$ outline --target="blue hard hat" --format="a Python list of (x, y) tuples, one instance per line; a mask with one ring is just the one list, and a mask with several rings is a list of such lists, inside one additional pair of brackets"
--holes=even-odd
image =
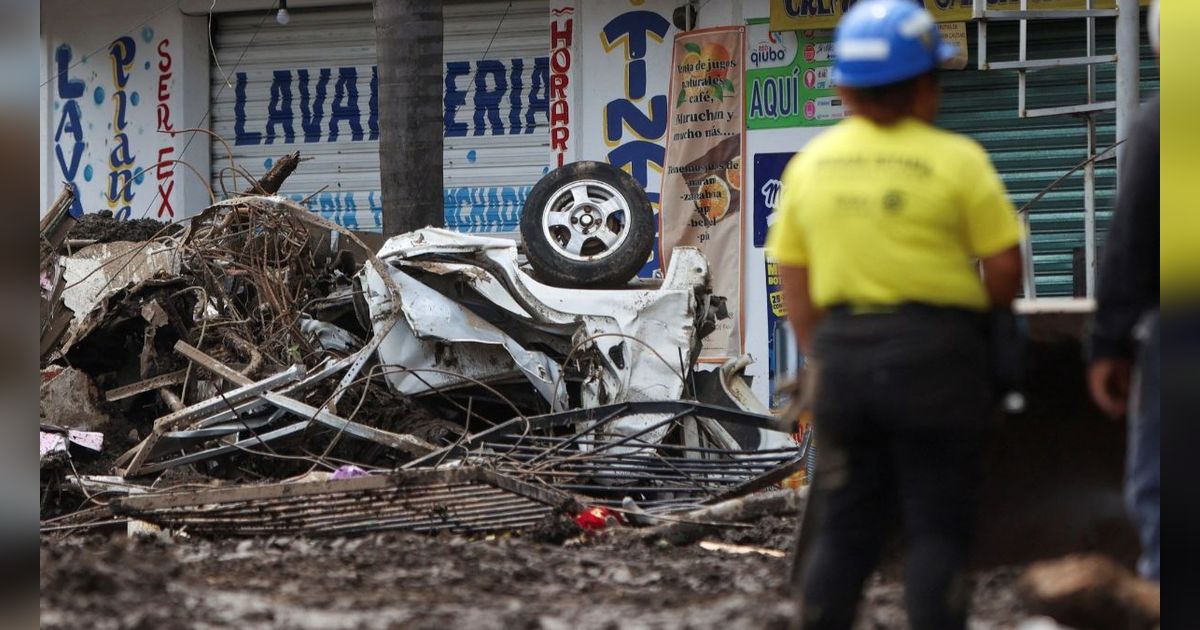
[(848, 87), (873, 87), (897, 82), (923, 74), (957, 54), (957, 47), (942, 40), (938, 29), (931, 15), (912, 0), (862, 0), (847, 11), (836, 28), (834, 42), (835, 61), (832, 78), (836, 84)]

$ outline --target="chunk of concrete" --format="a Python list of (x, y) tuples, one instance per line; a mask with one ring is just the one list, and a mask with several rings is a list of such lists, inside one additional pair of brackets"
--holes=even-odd
[(98, 390), (88, 375), (78, 369), (53, 367), (43, 370), (43, 379), (40, 389), (40, 414), (43, 423), (63, 427), (93, 431), (98, 430), (111, 419), (99, 407), (100, 396)]

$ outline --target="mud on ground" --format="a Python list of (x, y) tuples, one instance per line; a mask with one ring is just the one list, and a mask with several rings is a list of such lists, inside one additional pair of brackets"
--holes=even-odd
[[(795, 609), (782, 584), (788, 560), (756, 554), (736, 555), (689, 546), (681, 548), (607, 542), (603, 539), (559, 545), (519, 536), (478, 539), (393, 532), (356, 538), (162, 541), (155, 539), (129, 540), (124, 533), (43, 541), (41, 555), (41, 608), (43, 628), (146, 628), (217, 627), (497, 629), (618, 628), (786, 628)], [(1012, 628), (1024, 615), (1011, 592), (1016, 571), (1002, 568), (977, 578), (973, 629)], [(902, 587), (877, 575), (870, 585), (859, 628), (903, 628)], [(777, 517), (723, 538), (764, 545), (789, 544), (795, 521)]]

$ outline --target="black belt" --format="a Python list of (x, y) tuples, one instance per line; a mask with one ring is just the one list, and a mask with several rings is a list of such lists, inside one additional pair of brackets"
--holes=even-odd
[(915, 315), (955, 313), (980, 318), (984, 316), (983, 312), (962, 307), (937, 305), (915, 302), (904, 302), (896, 304), (859, 304), (841, 303), (824, 308), (826, 314), (838, 317), (868, 315), (883, 315), (890, 314)]

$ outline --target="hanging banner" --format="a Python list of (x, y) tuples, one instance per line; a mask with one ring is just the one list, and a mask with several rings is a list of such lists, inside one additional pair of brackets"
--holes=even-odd
[[(833, 29), (843, 14), (859, 0), (770, 0), (770, 23), (773, 30)], [(973, 0), (914, 0), (932, 14), (937, 22), (959, 22), (973, 19)], [(1028, 10), (1052, 10), (1085, 9), (1086, 0), (1028, 0)], [(1019, 10), (1021, 0), (986, 0), (987, 11)], [(1094, 9), (1113, 9), (1116, 5), (1116, 0), (1094, 0)], [(1149, 0), (1140, 0), (1141, 6), (1149, 6)]]
[(719, 361), (742, 354), (741, 296), (743, 231), (742, 192), (742, 158), (744, 151), (744, 27), (723, 27), (685, 32), (675, 37), (668, 94), (671, 104), (661, 198), (660, 226), (662, 259), (667, 267), (672, 247), (695, 246), (708, 258), (714, 293), (726, 298), (731, 317), (718, 322), (716, 330), (705, 338), (700, 360)]

